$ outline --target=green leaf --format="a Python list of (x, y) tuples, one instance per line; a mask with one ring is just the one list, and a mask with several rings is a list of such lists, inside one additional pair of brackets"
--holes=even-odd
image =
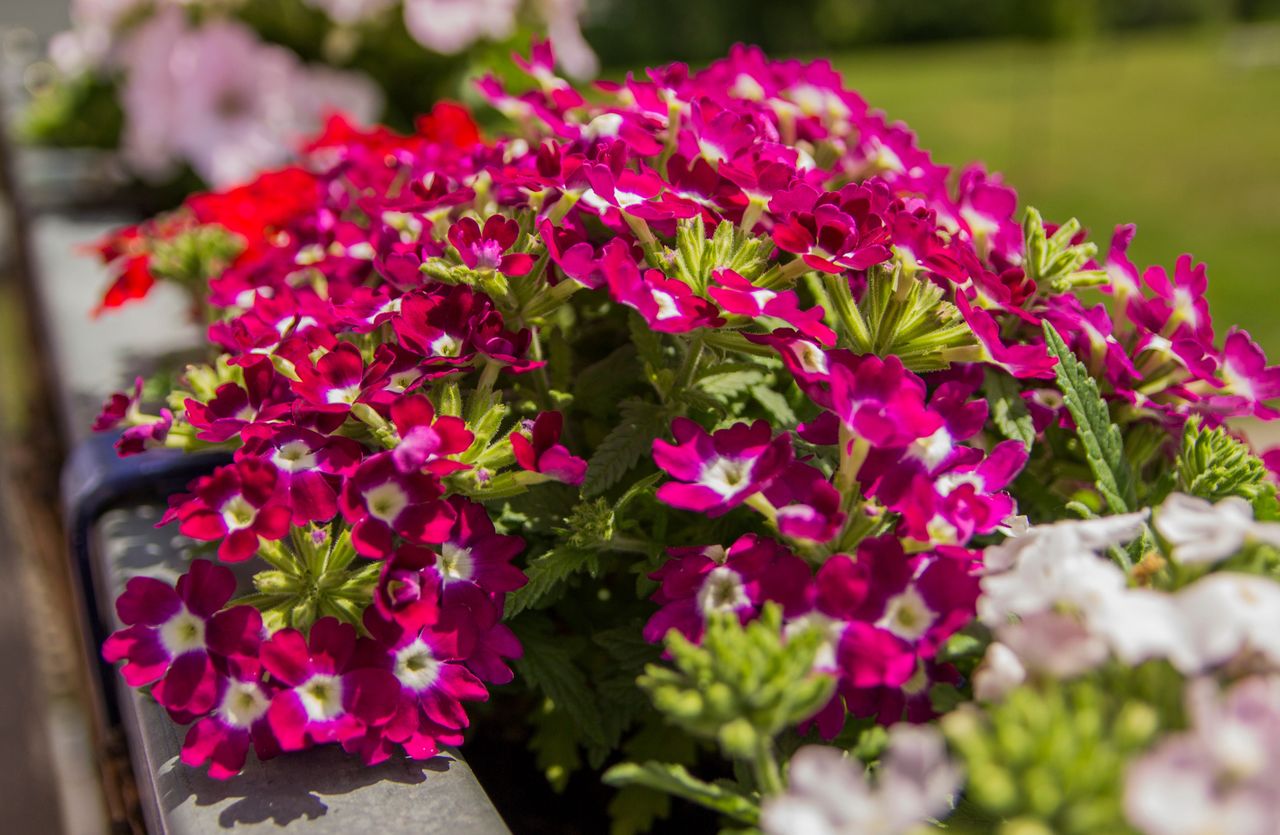
[(765, 410), (770, 416), (775, 424), (782, 427), (793, 427), (800, 421), (784, 396), (773, 388), (767, 385), (757, 385), (752, 390), (752, 396)]
[(1035, 431), (1032, 419), (1020, 395), (1020, 387), (1016, 379), (1004, 372), (989, 369), (985, 379), (985, 388), (991, 407), (991, 417), (994, 424), (1006, 438), (1020, 441), (1030, 449), (1035, 439)]
[(611, 820), (610, 835), (638, 835), (651, 831), (657, 821), (667, 818), (671, 810), (671, 795), (638, 784), (621, 787), (608, 804), (607, 810)]
[(694, 777), (682, 766), (649, 761), (642, 764), (632, 763), (622, 763), (611, 768), (603, 775), (603, 782), (613, 786), (643, 786), (677, 796), (725, 815), (740, 822), (753, 825), (759, 822), (759, 807), (755, 800), (725, 785), (705, 782)]
[(526, 684), (542, 692), (553, 704), (556, 710), (564, 712), (571, 720), (583, 740), (593, 745), (607, 746), (608, 742), (598, 700), (588, 684), (584, 672), (574, 662), (572, 644), (546, 630), (534, 628), (518, 631), (525, 651), (523, 657), (515, 662), (519, 673)]
[(763, 371), (752, 369), (708, 374), (698, 381), (698, 386), (711, 395), (723, 400), (733, 399), (765, 380), (768, 375)]
[(1084, 450), (1098, 490), (1114, 514), (1130, 512), (1136, 507), (1135, 486), (1129, 464), (1125, 456), (1121, 430), (1112, 422), (1106, 402), (1101, 397), (1097, 384), (1085, 367), (1074, 355), (1051, 324), (1045, 320), (1044, 330), (1048, 351), (1059, 360), (1054, 370), (1066, 405), (1077, 427), (1077, 435)]
[(510, 619), (526, 609), (540, 608), (553, 602), (552, 595), (567, 578), (588, 566), (595, 559), (595, 552), (566, 546), (561, 546), (531, 561), (525, 571), (529, 579), (528, 583), (508, 596), (505, 609), (505, 618)]
[(628, 344), (617, 349), (603, 359), (584, 368), (578, 375), (573, 385), (573, 394), (576, 403), (597, 417), (603, 417), (612, 412), (613, 406), (636, 388), (637, 383), (643, 381), (642, 368), (636, 357), (636, 349)]
[(569, 776), (583, 764), (578, 749), (576, 729), (570, 716), (565, 711), (556, 708), (548, 701), (530, 718), (534, 729), (528, 744), (534, 753), (537, 764), (552, 787), (559, 793), (567, 787)]
[(661, 406), (643, 401), (632, 399), (623, 402), (620, 409), (621, 415), (617, 424), (601, 442), (589, 461), (587, 473), (582, 488), (583, 496), (592, 497), (603, 493), (615, 484), (644, 457), (651, 451), (654, 439), (666, 428), (665, 411)]
[(654, 370), (664, 367), (667, 363), (661, 335), (650, 328), (641, 316), (633, 312), (628, 317), (628, 324), (631, 340), (642, 362)]

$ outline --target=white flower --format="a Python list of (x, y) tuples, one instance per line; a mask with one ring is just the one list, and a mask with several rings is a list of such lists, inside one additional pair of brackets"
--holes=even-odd
[(599, 59), (583, 36), (579, 23), (586, 4), (585, 0), (540, 0), (539, 7), (546, 24), (547, 35), (555, 51), (557, 61), (572, 78), (587, 79), (595, 76), (599, 69)]
[(254, 31), (235, 21), (217, 20), (189, 29), (181, 11), (170, 7), (141, 26), (124, 52), (127, 78), (121, 95), (126, 115), (124, 151), (134, 168), (147, 177), (168, 176), (176, 162), (185, 161), (205, 180), (217, 188), (242, 182), (263, 168), (286, 161), (305, 135), (318, 129), (329, 110), (341, 110), (360, 123), (371, 120), (379, 109), (380, 93), (364, 76), (302, 65), (292, 51), (260, 41)]
[(420, 44), (436, 52), (447, 54), (457, 54), (481, 39), (501, 40), (511, 35), (515, 26), (515, 16), (519, 6), (519, 0), (404, 0), (404, 22), (409, 34)]
[(1228, 497), (1213, 505), (1201, 498), (1175, 493), (1168, 497), (1156, 515), (1155, 528), (1173, 546), (1172, 557), (1182, 564), (1214, 563), (1227, 558), (1239, 552), (1247, 542), (1254, 540), (1280, 546), (1280, 524), (1255, 522), (1251, 505), (1241, 497)]
[(1187, 687), (1187, 704), (1193, 727), (1190, 732), (1171, 737), (1131, 765), (1126, 775), (1125, 810), (1128, 821), (1150, 835), (1204, 835), (1208, 833), (1230, 833), (1234, 835), (1273, 835), (1280, 812), (1280, 686), (1275, 679), (1251, 678), (1234, 685), (1224, 696), (1211, 680), (1196, 680)]
[(839, 750), (825, 746), (808, 746), (797, 752), (791, 760), (787, 793), (765, 800), (761, 816), (761, 828), (770, 835), (895, 835), (906, 832), (924, 820), (945, 812), (960, 784), (960, 774), (947, 757), (944, 743), (937, 730), (926, 726), (899, 725), (891, 729), (889, 743), (875, 787), (869, 783), (861, 766), (847, 759)]
[(1022, 684), (1026, 678), (1026, 671), (1017, 654), (1003, 643), (993, 642), (988, 646), (983, 659), (973, 676), (973, 691), (975, 698), (981, 701), (1001, 701), (1010, 692)]
[(999, 627), (996, 632), (998, 640), (1012, 652), (1026, 669), (1062, 679), (1074, 677), (1098, 666), (1107, 659), (1109, 652), (1107, 642), (1078, 617), (1058, 612), (1041, 612)]
[(354, 25), (374, 17), (395, 5), (395, 0), (303, 0), (308, 5), (321, 10), (334, 22), (340, 25)]

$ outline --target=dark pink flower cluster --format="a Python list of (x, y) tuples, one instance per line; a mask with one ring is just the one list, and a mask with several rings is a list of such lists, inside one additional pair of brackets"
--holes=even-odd
[[(998, 534), (1018, 511), (1008, 489), (1028, 460), (1028, 446), (990, 430), (987, 381), (1003, 381), (1030, 415), (1033, 434), (1069, 424), (1042, 326), (1052, 324), (1098, 379), (1122, 420), (1176, 428), (1195, 415), (1214, 425), (1240, 414), (1274, 418), (1280, 375), (1245, 333), (1232, 331), (1219, 348), (1205, 307), (1205, 270), (1184, 257), (1171, 276), (1157, 267), (1140, 274), (1124, 254), (1133, 230), (1121, 229), (1104, 264), (1090, 262), (1074, 226), (1023, 232), (1014, 190), (976, 166), (953, 173), (932, 161), (910, 131), (867, 106), (826, 62), (772, 61), (744, 46), (698, 73), (678, 64), (606, 84), (591, 102), (551, 74), (552, 59), (541, 45), (530, 90), (513, 93), (494, 77), (478, 84), (484, 98), (519, 127), (519, 135), (487, 142), (474, 130), (362, 131), (336, 118), (309, 147), (302, 165), (226, 192), (192, 198), (176, 222), (129, 230), (99, 246), (105, 259), (128, 258), (132, 297), (145, 289), (147, 247), (196, 223), (224, 227), (244, 248), (209, 281), (210, 340), (222, 357), (191, 373), (160, 415), (143, 414), (137, 391), (110, 401), (97, 426), (125, 426), (122, 454), (157, 446), (234, 448), (236, 459), (174, 498), (167, 519), (229, 561), (279, 556), (296, 539), (347, 543), (359, 558), (382, 561), (357, 618), (315, 620), (309, 631), (242, 629), (232, 650), (222, 642), (227, 601), (144, 583), (121, 599), (128, 628), (107, 647), (135, 683), (157, 682), (157, 697), (178, 718), (202, 717), (192, 732), (192, 760), (219, 757), (231, 726), (263, 737), (261, 752), (335, 741), (375, 762), (396, 744), (421, 757), (467, 724), (460, 703), (511, 677), (504, 661), (521, 650), (501, 620), (504, 596), (526, 580), (513, 562), (522, 542), (498, 532), (483, 502), (510, 497), (544, 481), (582, 484), (588, 465), (572, 451), (579, 434), (571, 394), (550, 391), (548, 328), (569, 343), (574, 322), (624, 308), (681, 367), (647, 369), (672, 424), (652, 453), (666, 479), (656, 491), (673, 516), (725, 517), (736, 541), (669, 551), (645, 637), (656, 642), (672, 627), (696, 639), (717, 612), (751, 619), (768, 600), (779, 603), (793, 628), (815, 624), (831, 639), (820, 663), (840, 680), (836, 699), (817, 719), (823, 733), (836, 733), (847, 710), (889, 721), (928, 715), (928, 685), (956, 678), (937, 650), (974, 612), (980, 539)], [(705, 350), (727, 365), (754, 363), (778, 383), (773, 395), (800, 418), (776, 427), (743, 402), (717, 414), (695, 389)], [(1099, 282), (1116, 305), (1087, 307), (1073, 291)]]

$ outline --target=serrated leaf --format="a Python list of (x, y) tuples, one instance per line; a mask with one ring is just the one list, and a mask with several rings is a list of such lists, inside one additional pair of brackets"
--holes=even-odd
[(784, 427), (791, 427), (799, 423), (798, 418), (784, 396), (773, 388), (767, 385), (757, 385), (752, 390), (752, 396), (769, 414), (776, 426)]
[(984, 386), (991, 406), (991, 418), (996, 427), (1007, 438), (1020, 441), (1029, 448), (1034, 444), (1035, 432), (1033, 421), (1020, 395), (1020, 387), (1016, 379), (1004, 372), (992, 369), (987, 372)]
[(658, 820), (664, 819), (671, 813), (670, 795), (641, 785), (631, 785), (620, 788), (606, 807), (611, 820), (610, 835), (639, 835), (650, 831)]
[(1045, 321), (1044, 330), (1048, 351), (1059, 360), (1055, 368), (1058, 385), (1063, 394), (1065, 403), (1077, 427), (1076, 431), (1099, 491), (1113, 513), (1126, 513), (1135, 509), (1136, 502), (1135, 487), (1131, 470), (1125, 454), (1120, 428), (1112, 422), (1107, 404), (1100, 395), (1097, 383), (1071, 351), (1051, 324)]
[(569, 644), (553, 635), (539, 630), (524, 630), (519, 633), (524, 649), (524, 656), (515, 662), (519, 675), (526, 684), (539, 690), (551, 701), (557, 711), (563, 711), (572, 721), (584, 742), (601, 746), (609, 745), (597, 697), (589, 687), (584, 673), (574, 662)]
[(665, 427), (665, 415), (662, 406), (638, 400), (628, 400), (621, 405), (619, 422), (602, 441), (589, 461), (587, 473), (582, 486), (583, 496), (590, 497), (602, 494), (616, 483), (645, 456), (650, 453), (653, 441)]
[(745, 824), (754, 825), (759, 822), (759, 806), (754, 800), (726, 785), (709, 783), (695, 778), (682, 766), (649, 761), (642, 764), (632, 763), (623, 763), (610, 768), (603, 776), (603, 782), (613, 786), (641, 785), (677, 796), (718, 812)]
[(603, 359), (584, 368), (573, 382), (574, 400), (590, 413), (602, 417), (612, 411), (613, 405), (619, 401), (643, 379), (642, 369), (636, 355), (635, 347), (628, 344), (617, 349)]
[(698, 381), (698, 386), (712, 396), (723, 399), (731, 399), (746, 392), (764, 380), (767, 375), (759, 370), (751, 369), (708, 374)]
[(666, 363), (661, 335), (650, 328), (641, 316), (635, 313), (631, 313), (628, 318), (628, 324), (631, 340), (640, 359), (644, 363), (654, 369), (662, 368)]
[(594, 557), (594, 552), (562, 546), (531, 561), (526, 570), (527, 584), (508, 595), (504, 617), (510, 619), (526, 609), (539, 608), (552, 602), (551, 596), (568, 577), (589, 566)]

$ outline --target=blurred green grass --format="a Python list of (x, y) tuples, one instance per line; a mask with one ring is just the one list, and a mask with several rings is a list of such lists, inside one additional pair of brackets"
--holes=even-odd
[(1136, 222), (1135, 263), (1171, 265), (1180, 253), (1189, 252), (1209, 265), (1210, 298), (1220, 336), (1231, 323), (1247, 328), (1273, 358), (1280, 357), (1280, 271), (1276, 266), (1280, 240), (1280, 30), (1256, 28), (1138, 36), (1073, 44), (981, 43), (877, 50), (837, 57), (835, 64), (872, 105), (909, 124), (938, 161), (955, 165), (976, 159), (1005, 174), (1024, 204), (1036, 205), (1052, 221), (1078, 216), (1104, 250), (1116, 223)]

